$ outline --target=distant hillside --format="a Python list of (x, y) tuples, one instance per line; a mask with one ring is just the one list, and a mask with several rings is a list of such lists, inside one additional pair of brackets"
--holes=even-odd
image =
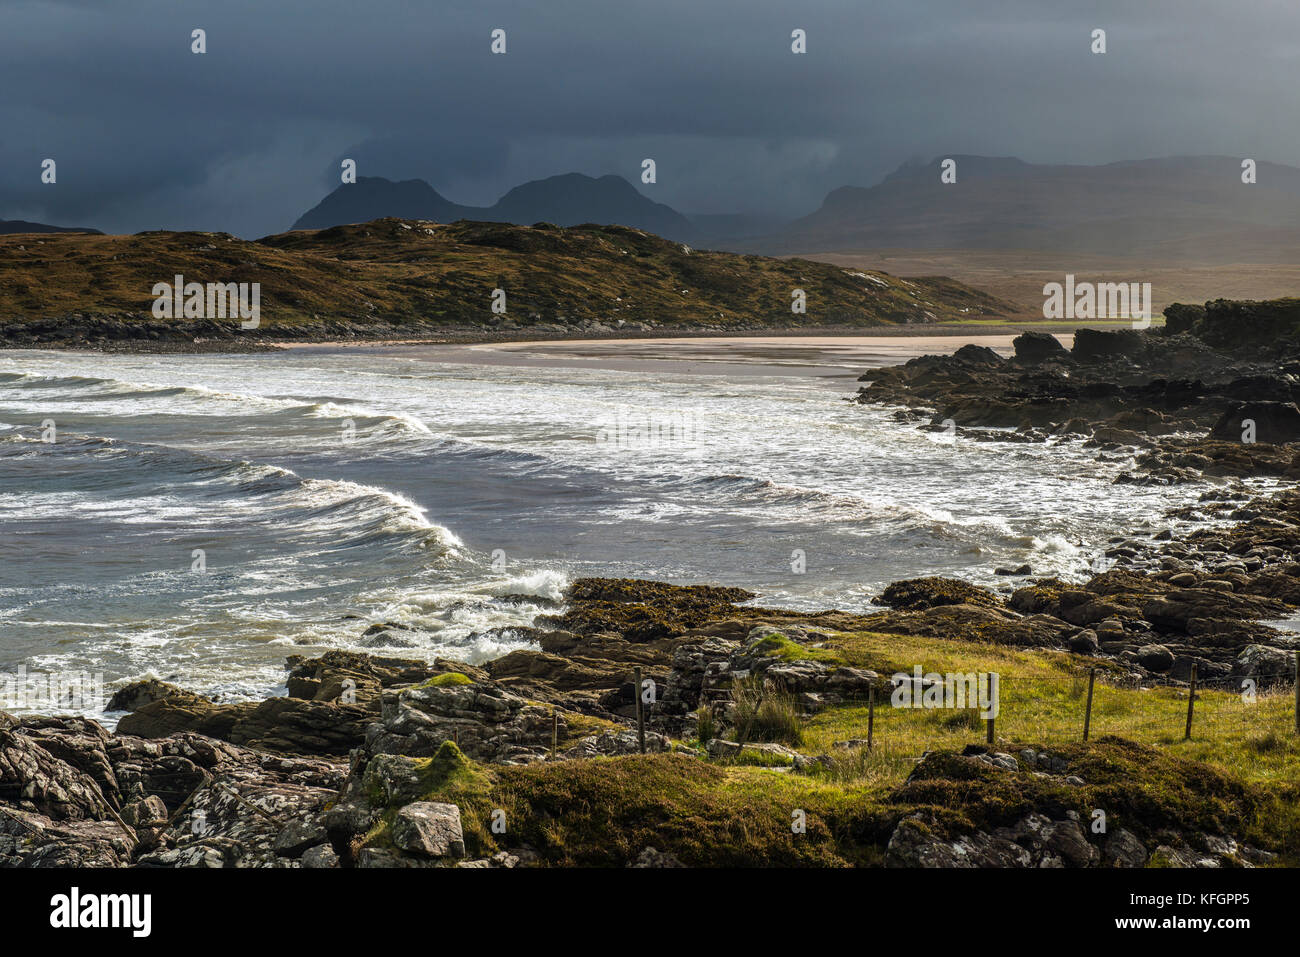
[(0, 235), (30, 233), (66, 233), (71, 232), (103, 235), (100, 231), (95, 229), (79, 227), (63, 227), (18, 220), (0, 220)]
[[(0, 334), (10, 342), (137, 337), (145, 329), (150, 338), (239, 335), (236, 322), (152, 320), (152, 286), (181, 273), (188, 282), (261, 283), (262, 326), (252, 338), (400, 337), (454, 327), (535, 329), (551, 333), (632, 330), (787, 328), (925, 323), (1010, 315), (1009, 304), (945, 278), (902, 279), (880, 272), (842, 269), (828, 264), (698, 251), (638, 230), (618, 226), (568, 228), (463, 222), (452, 225), (385, 219), (369, 223), (279, 234), (251, 243), (226, 234), (155, 232), (126, 236), (53, 235), (38, 244), (0, 237)], [(493, 315), (490, 298), (495, 287), (506, 291), (507, 315)], [(794, 289), (807, 293), (807, 315), (791, 313)]]
[(529, 225), (543, 221), (562, 226), (589, 224), (630, 226), (680, 241), (692, 241), (698, 233), (689, 220), (668, 206), (647, 199), (623, 178), (611, 175), (594, 178), (576, 172), (528, 182), (511, 190), (491, 207), (460, 206), (445, 199), (423, 180), (392, 181), (376, 177), (359, 177), (355, 184), (342, 184), (293, 224), (293, 229), (315, 229), (364, 222), (387, 217), (426, 220), (442, 223), (468, 220)]
[(1035, 165), (1012, 158), (955, 156), (958, 180), (953, 185), (940, 182), (940, 158), (924, 164), (905, 164), (874, 187), (843, 187), (830, 193), (819, 210), (779, 231), (744, 243), (742, 248), (771, 253), (890, 249), (1016, 249), (1145, 257), (1155, 260), (1290, 262), (1300, 250), (1300, 169), (1259, 161), (1255, 185), (1242, 184), (1240, 157), (1179, 157), (1114, 163), (1100, 166)]

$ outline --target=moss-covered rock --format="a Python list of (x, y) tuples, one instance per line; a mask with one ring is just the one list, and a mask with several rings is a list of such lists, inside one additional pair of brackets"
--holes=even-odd
[(987, 589), (956, 579), (940, 577), (924, 577), (891, 583), (872, 603), (902, 610), (923, 610), (939, 606), (965, 604), (986, 607), (1001, 607), (1003, 603), (997, 596)]

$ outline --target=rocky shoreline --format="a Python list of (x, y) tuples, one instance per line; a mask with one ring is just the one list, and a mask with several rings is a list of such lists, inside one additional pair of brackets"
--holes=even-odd
[[(620, 863), (634, 866), (727, 863), (727, 853), (687, 855), (669, 839), (626, 849), (626, 861), (572, 860), (525, 838), (496, 840), (477, 800), (455, 803), (456, 781), (582, 766), (587, 774), (612, 774), (620, 761), (666, 788), (698, 772), (740, 764), (818, 780), (837, 759), (737, 735), (737, 683), (754, 676), (791, 694), (799, 714), (812, 715), (874, 693), (887, 701), (888, 674), (787, 653), (789, 645), (816, 650), (834, 633), (863, 630), (894, 636), (940, 636), (1089, 655), (1110, 681), (1138, 686), (1185, 681), (1194, 662), (1203, 680), (1252, 678), (1262, 687), (1291, 678), (1296, 639), (1263, 623), (1295, 609), (1300, 593), (1300, 495), (1288, 494), (1252, 506), (1259, 513), (1154, 574), (1110, 570), (1077, 587), (1045, 579), (1018, 589), (1007, 602), (987, 589), (943, 578), (896, 583), (881, 596), (882, 610), (866, 616), (831, 611), (813, 615), (751, 607), (742, 590), (624, 580), (578, 580), (559, 614), (538, 618), (535, 650), (518, 651), (480, 667), (443, 659), (427, 662), (339, 652), (288, 660), (287, 695), (260, 702), (218, 703), (155, 680), (119, 689), (109, 709), (126, 711), (113, 734), (83, 718), (5, 717), (0, 728), (0, 866), (513, 866), (525, 864)], [(874, 830), (855, 851), (856, 862), (903, 866), (1141, 866), (1159, 861), (1206, 866), (1266, 864), (1280, 851), (1248, 843), (1247, 830), (1226, 819), (1217, 832), (1177, 807), (1163, 809), (1148, 828), (1114, 830), (1102, 841), (1087, 832), (1086, 800), (1081, 783), (1108, 789), (1108, 805), (1140, 801), (1154, 768), (1177, 781), (1192, 802), (1218, 802), (1235, 783), (1141, 745), (1107, 738), (1088, 746), (1003, 748), (973, 745), (960, 752), (927, 752), (871, 819)], [(658, 688), (642, 756), (635, 726), (631, 673), (635, 666)], [(978, 783), (982, 818), (968, 814), (952, 791)], [(1253, 567), (1221, 567), (1259, 549), (1276, 549)], [(770, 848), (752, 863), (808, 863)]]
[[(1182, 518), (1202, 520), (1191, 534), (1109, 542), (1106, 568), (1080, 583), (1011, 570), (1009, 595), (953, 579), (927, 578), (892, 583), (869, 614), (764, 609), (743, 589), (616, 579), (581, 579), (527, 632), (532, 645), (481, 666), (338, 652), (287, 660), (286, 695), (259, 702), (218, 702), (157, 680), (118, 689), (108, 710), (125, 713), (111, 733), (89, 718), (0, 716), (0, 866), (271, 867), (410, 867), (835, 865), (890, 866), (1252, 866), (1295, 863), (1300, 848), (1268, 819), (1296, 795), (1245, 783), (1215, 766), (1113, 736), (1069, 744), (1009, 740), (913, 753), (899, 781), (873, 785), (865, 740), (847, 735), (821, 750), (800, 745), (799, 725), (872, 701), (887, 703), (898, 662), (880, 648), (926, 641), (1031, 653), (1119, 689), (1185, 689), (1194, 669), (1202, 686), (1268, 690), (1292, 682), (1300, 635), (1275, 625), (1300, 609), (1300, 490), (1256, 494), (1240, 478), (1292, 474), (1288, 403), (1299, 367), (1273, 340), (1230, 350), (1215, 338), (1242, 316), (1235, 306), (1211, 303), (1201, 312), (1172, 309), (1168, 332), (1083, 334), (1069, 353), (1036, 334), (1021, 337), (1011, 361), (972, 347), (873, 373), (858, 400), (887, 404), (982, 440), (1080, 441), (1099, 449), (1144, 447), (1136, 482), (1215, 480)], [(634, 668), (652, 684), (643, 746), (637, 731)], [(1213, 437), (1252, 415), (1259, 429), (1255, 444)], [(1100, 834), (1088, 825), (1099, 807), (1121, 823)]]
[(981, 441), (1078, 441), (1101, 452), (1139, 449), (1139, 472), (1125, 481), (1169, 484), (1211, 477), (1300, 477), (1300, 408), (1300, 299), (1253, 303), (1217, 300), (1202, 306), (1172, 305), (1166, 311), (1166, 324), (1159, 329), (1077, 330), (1069, 351), (1051, 334), (1027, 331), (1014, 341), (1015, 356), (1006, 360), (988, 348), (967, 345), (950, 356), (928, 356), (865, 374), (856, 402), (901, 407), (900, 419), (927, 420), (930, 428)]
[[(78, 313), (56, 318), (9, 321), (0, 326), (0, 350), (46, 349), (137, 354), (210, 354), (270, 352), (284, 347), (335, 344), (362, 347), (418, 345), (610, 340), (777, 337), (828, 338), (851, 336), (890, 337), (957, 336), (971, 331), (965, 325), (938, 323), (903, 325), (853, 326), (825, 325), (801, 328), (755, 324), (718, 327), (700, 324), (661, 326), (645, 323), (618, 325), (588, 322), (569, 324), (500, 322), (466, 326), (410, 323), (399, 325), (339, 321), (299, 327), (278, 326), (260, 330), (242, 330), (236, 325), (208, 320), (178, 321), (153, 320), (133, 314)], [(1013, 335), (1021, 332), (1025, 324), (981, 324), (979, 335)], [(1055, 331), (1069, 331), (1065, 325), (1035, 321), (1034, 326)]]

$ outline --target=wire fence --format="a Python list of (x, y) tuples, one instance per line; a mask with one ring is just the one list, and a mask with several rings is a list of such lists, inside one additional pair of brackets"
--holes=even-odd
[(1300, 684), (1294, 675), (1218, 676), (1203, 679), (1194, 673), (1187, 679), (1117, 675), (1096, 667), (1080, 674), (1060, 676), (1005, 676), (994, 673), (961, 673), (965, 681), (926, 681), (907, 689), (898, 681), (887, 689), (864, 696), (840, 697), (808, 718), (809, 727), (858, 728), (850, 742), (873, 747), (899, 729), (898, 721), (926, 721), (942, 738), (946, 733), (977, 732), (987, 745), (1002, 740), (1047, 743), (1086, 741), (1109, 734), (1162, 741), (1191, 740), (1239, 730), (1263, 735), (1292, 734), (1300, 737)]
[[(1195, 667), (1187, 677), (1137, 675), (1100, 666), (1065, 675), (1004, 675), (994, 672), (944, 672), (897, 673), (887, 686), (872, 685), (868, 695), (828, 695), (820, 702), (769, 681), (743, 721), (725, 717), (737, 703), (735, 688), (715, 687), (702, 693), (701, 707), (739, 739), (779, 741), (783, 731), (800, 743), (832, 741), (838, 747), (867, 747), (905, 742), (910, 746), (950, 747), (963, 737), (993, 745), (1000, 741), (1051, 744), (1088, 741), (1111, 733), (1144, 743), (1229, 740), (1268, 750), (1293, 748), (1283, 742), (1290, 736), (1300, 748), (1300, 662), (1290, 674), (1220, 675), (1202, 678)], [(754, 715), (766, 700), (768, 727)]]

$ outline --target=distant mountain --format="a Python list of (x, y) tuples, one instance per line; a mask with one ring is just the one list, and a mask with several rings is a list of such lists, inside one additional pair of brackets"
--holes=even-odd
[(1258, 161), (1255, 185), (1242, 183), (1241, 158), (1208, 156), (1118, 162), (1102, 166), (1036, 165), (1017, 159), (957, 155), (955, 184), (940, 182), (942, 156), (928, 163), (905, 164), (874, 187), (843, 187), (830, 193), (819, 210), (779, 231), (742, 244), (755, 251), (808, 253), (876, 249), (1026, 249), (1158, 258), (1264, 262), (1291, 261), (1300, 246), (1300, 168)]
[(381, 177), (358, 177), (356, 184), (342, 184), (296, 221), (292, 229), (316, 229), (389, 217), (451, 222), (474, 217), (469, 214), (480, 211), (472, 207), (462, 207), (444, 198), (425, 181), (417, 179), (395, 182)]
[(102, 235), (101, 231), (92, 228), (72, 227), (63, 227), (18, 220), (0, 220), (0, 234), (37, 233), (86, 233), (98, 235)]
[(566, 227), (588, 223), (629, 226), (679, 241), (692, 241), (698, 232), (688, 219), (668, 206), (646, 198), (626, 180), (613, 174), (595, 178), (575, 172), (528, 182), (509, 191), (491, 207), (460, 206), (447, 200), (421, 179), (396, 182), (376, 177), (359, 177), (355, 184), (342, 184), (293, 224), (292, 229), (318, 229), (391, 217), (426, 220), (447, 223), (463, 220), (529, 225), (543, 221)]

